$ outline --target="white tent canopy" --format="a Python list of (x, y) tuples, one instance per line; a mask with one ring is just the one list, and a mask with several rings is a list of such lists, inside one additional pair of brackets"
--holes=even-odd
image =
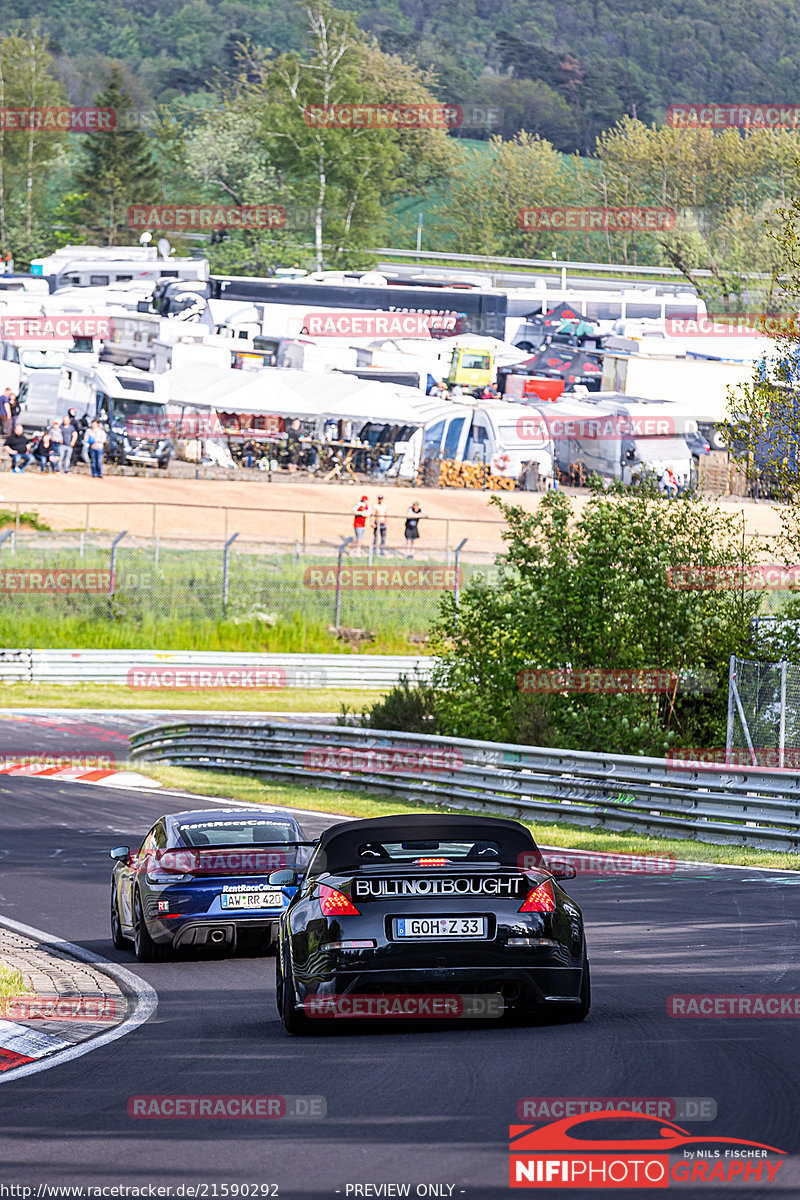
[(420, 424), (420, 417), (409, 401), (420, 396), (416, 389), (374, 381), (364, 381), (344, 374), (332, 373), (328, 374), (271, 368), (254, 371), (246, 371), (193, 364), (167, 371), (170, 404), (174, 406), (261, 415), (268, 414), (291, 418), (325, 418), (389, 424)]

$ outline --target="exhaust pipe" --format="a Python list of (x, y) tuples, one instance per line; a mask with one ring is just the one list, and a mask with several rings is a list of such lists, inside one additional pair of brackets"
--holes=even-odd
[(223, 943), (226, 939), (225, 931), (218, 929), (213, 929), (209, 936), (211, 941), (216, 944)]

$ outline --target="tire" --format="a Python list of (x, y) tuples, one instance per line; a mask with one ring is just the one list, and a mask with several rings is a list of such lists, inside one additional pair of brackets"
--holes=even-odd
[(293, 1036), (306, 1036), (310, 1033), (308, 1016), (295, 1010), (296, 996), (290, 958), (287, 950), (285, 957), (279, 948), (276, 958), (276, 995), (279, 1015), (287, 1033)]
[(128, 940), (123, 934), (116, 901), (116, 894), (115, 889), (112, 889), (111, 904), (111, 915), (110, 919), (111, 929), (111, 937), (112, 943), (115, 949), (119, 950), (127, 948), (128, 944)]
[(153, 962), (162, 961), (168, 957), (168, 947), (157, 943), (152, 939), (147, 928), (143, 912), (140, 893), (137, 888), (134, 898), (134, 951), (138, 962)]
[(584, 962), (580, 994), (580, 1003), (576, 1005), (562, 1005), (556, 1019), (561, 1023), (579, 1023), (587, 1019), (591, 1006), (591, 993), (590, 970), (588, 959), (584, 955)]

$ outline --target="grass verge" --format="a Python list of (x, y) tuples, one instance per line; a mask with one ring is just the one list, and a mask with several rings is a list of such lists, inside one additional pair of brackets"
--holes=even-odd
[(344, 689), (291, 689), (241, 690), (209, 689), (201, 691), (177, 690), (143, 690), (121, 685), (87, 684), (36, 684), (14, 683), (0, 686), (0, 708), (24, 708), (37, 707), (69, 710), (77, 708), (188, 711), (240, 711), (255, 712), (338, 713), (343, 703), (357, 710), (380, 699), (381, 692)]
[[(425, 803), (418, 803), (361, 792), (304, 786), (293, 783), (274, 783), (250, 776), (194, 770), (136, 760), (135, 769), (159, 782), (165, 787), (188, 791), (201, 796), (224, 797), (244, 801), (327, 812), (336, 815), (360, 817), (376, 817), (393, 813), (456, 812), (461, 810)], [(800, 870), (800, 855), (783, 852), (758, 850), (750, 847), (719, 846), (687, 839), (652, 838), (638, 833), (619, 833), (551, 823), (523, 822), (533, 833), (537, 842), (544, 845), (604, 852), (666, 856), (706, 863)]]
[(24, 993), (25, 989), (23, 977), (19, 971), (0, 962), (0, 999), (3, 999)]

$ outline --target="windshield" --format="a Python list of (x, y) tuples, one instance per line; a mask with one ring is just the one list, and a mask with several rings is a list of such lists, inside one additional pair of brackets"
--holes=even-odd
[(60, 368), (67, 357), (67, 350), (50, 350), (25, 350), (20, 352), (20, 361), (22, 366), (28, 369)]
[(547, 428), (543, 419), (534, 412), (517, 420), (517, 424), (499, 425), (498, 430), (504, 448), (517, 450), (523, 452), (532, 448), (544, 446), (549, 439)]
[(151, 421), (155, 417), (166, 416), (166, 406), (162, 404), (150, 403), (140, 399), (123, 399), (114, 397), (113, 404), (115, 417), (132, 420), (139, 419), (143, 421)]
[(689, 457), (690, 451), (683, 438), (673, 437), (638, 438), (635, 443), (639, 459), (643, 461), (658, 461), (666, 459), (685, 459)]

